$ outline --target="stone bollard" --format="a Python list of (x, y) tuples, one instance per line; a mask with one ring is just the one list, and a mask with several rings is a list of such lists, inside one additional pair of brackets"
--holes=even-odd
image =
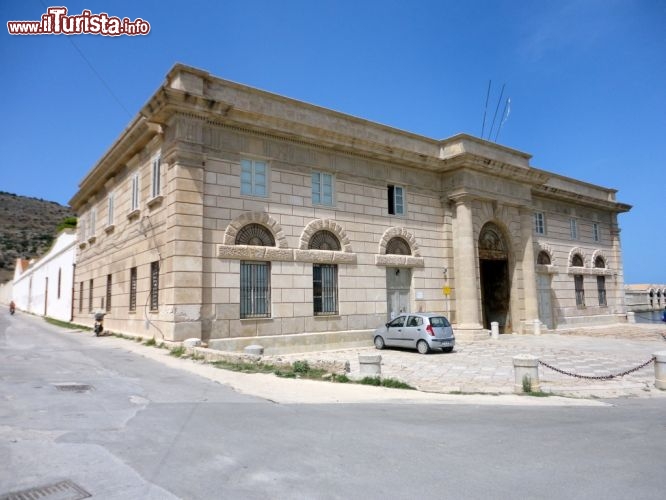
[(655, 387), (659, 389), (666, 390), (666, 351), (661, 351), (654, 353), (655, 359), (654, 363), (655, 367)]
[(495, 340), (499, 338), (499, 323), (497, 322), (491, 322), (491, 338)]
[(540, 335), (541, 331), (540, 330), (541, 323), (539, 319), (535, 319), (533, 322), (533, 331), (534, 335)]
[(627, 322), (630, 324), (635, 324), (636, 322), (635, 317), (635, 313), (633, 312), (627, 312)]
[(361, 375), (374, 376), (381, 376), (381, 355), (377, 355), (373, 354), (370, 355), (366, 354), (359, 354), (358, 356), (360, 367), (360, 371)]
[(519, 393), (525, 392), (523, 382), (524, 377), (527, 377), (529, 381), (531, 391), (535, 392), (540, 390), (538, 371), (538, 358), (534, 356), (526, 354), (522, 354), (513, 357), (513, 361), (515, 377), (514, 392)]
[(262, 356), (264, 352), (264, 347), (260, 345), (249, 345), (244, 348), (244, 353), (250, 355), (258, 356)]

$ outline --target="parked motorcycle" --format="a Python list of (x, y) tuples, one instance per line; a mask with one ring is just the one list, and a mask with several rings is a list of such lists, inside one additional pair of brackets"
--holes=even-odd
[(94, 316), (95, 321), (94, 324), (94, 330), (95, 336), (99, 336), (103, 334), (104, 330), (103, 322), (105, 314), (104, 312), (96, 312)]

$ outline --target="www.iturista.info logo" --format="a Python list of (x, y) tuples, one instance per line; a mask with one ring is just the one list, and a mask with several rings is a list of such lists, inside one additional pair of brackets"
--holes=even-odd
[(140, 18), (131, 21), (128, 17), (122, 18), (110, 16), (106, 13), (94, 14), (89, 10), (83, 10), (80, 15), (68, 15), (68, 8), (61, 6), (47, 7), (47, 12), (41, 16), (41, 21), (7, 21), (8, 34), (15, 35), (35, 35), (58, 34), (72, 35), (77, 34), (91, 34), (107, 36), (117, 36), (126, 35), (131, 36), (146, 35), (151, 31), (150, 23)]

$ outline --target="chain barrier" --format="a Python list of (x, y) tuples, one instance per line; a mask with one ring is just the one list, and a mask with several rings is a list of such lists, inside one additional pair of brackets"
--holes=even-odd
[(629, 374), (637, 371), (645, 367), (654, 362), (655, 362), (656, 358), (657, 357), (653, 356), (649, 360), (642, 364), (638, 366), (625, 371), (621, 373), (607, 375), (595, 376), (582, 375), (560, 369), (546, 363), (540, 360), (538, 362), (542, 365), (552, 370), (565, 375), (581, 379), (596, 380), (611, 380), (615, 378), (619, 378)]

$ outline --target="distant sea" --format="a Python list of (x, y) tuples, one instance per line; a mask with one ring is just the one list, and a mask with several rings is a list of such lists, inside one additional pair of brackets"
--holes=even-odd
[(635, 312), (635, 318), (637, 323), (664, 323), (661, 321), (662, 311), (648, 311), (646, 312)]

